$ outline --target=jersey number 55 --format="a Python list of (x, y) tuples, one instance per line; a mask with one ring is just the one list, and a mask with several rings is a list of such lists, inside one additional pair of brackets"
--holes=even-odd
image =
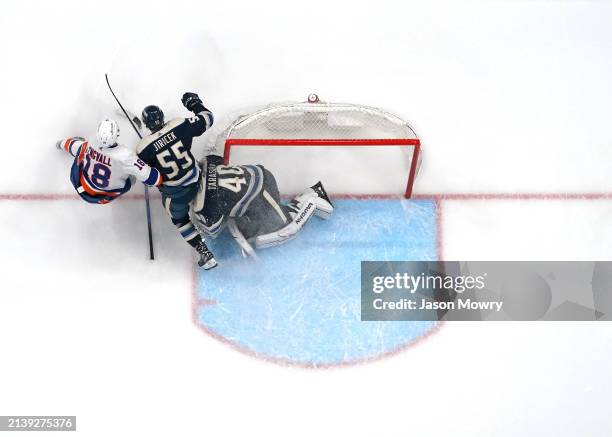
[(166, 175), (166, 178), (172, 180), (180, 173), (179, 165), (182, 170), (189, 170), (193, 165), (193, 161), (188, 152), (184, 150), (183, 145), (180, 141), (171, 146), (171, 147), (157, 154), (157, 159), (163, 168), (171, 170), (171, 172)]

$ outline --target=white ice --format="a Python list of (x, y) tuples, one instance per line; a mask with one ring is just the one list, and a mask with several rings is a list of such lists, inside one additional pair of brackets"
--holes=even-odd
[[(324, 99), (381, 106), (407, 117), (422, 138), (426, 154), (416, 193), (483, 192), (612, 192), (612, 143), (609, 129), (612, 112), (612, 6), (609, 2), (531, 1), (409, 2), (254, 1), (92, 2), (6, 0), (0, 3), (0, 111), (3, 143), (0, 188), (0, 288), (0, 414), (78, 415), (78, 436), (316, 435), (403, 436), (609, 435), (612, 429), (609, 407), (612, 325), (604, 323), (447, 324), (439, 333), (417, 347), (392, 358), (359, 367), (317, 371), (281, 367), (247, 357), (202, 334), (191, 321), (192, 258), (154, 199), (153, 206), (157, 261), (146, 258), (144, 210), (140, 201), (124, 201), (100, 209), (77, 200), (34, 201), (7, 200), (5, 194), (73, 194), (68, 178), (69, 158), (52, 147), (58, 137), (79, 134), (91, 136), (99, 117), (114, 114), (115, 106), (104, 86), (103, 73), (108, 72), (125, 103), (134, 111), (155, 102), (171, 114), (182, 114), (180, 94), (196, 90), (219, 116), (241, 107), (281, 100), (300, 100), (315, 91)], [(510, 201), (445, 201), (443, 221), (444, 251), (446, 259), (611, 259), (611, 201)], [(135, 139), (127, 126), (122, 126), (124, 140)]]

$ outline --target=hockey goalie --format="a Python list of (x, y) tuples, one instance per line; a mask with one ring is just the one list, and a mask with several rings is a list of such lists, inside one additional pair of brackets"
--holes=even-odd
[(213, 123), (213, 113), (206, 108), (197, 94), (188, 92), (182, 96), (182, 104), (196, 116), (189, 118), (176, 118), (166, 123), (163, 111), (157, 105), (149, 105), (142, 111), (142, 121), (152, 133), (141, 140), (137, 147), (137, 154), (144, 162), (160, 171), (163, 176), (163, 183), (159, 188), (165, 209), (183, 237), (199, 254), (198, 264), (205, 269), (213, 268), (218, 264), (202, 237), (215, 237), (227, 227), (245, 256), (255, 256), (255, 250), (279, 245), (293, 239), (313, 215), (328, 219), (333, 211), (333, 206), (320, 181), (286, 204), (282, 204), (275, 177), (261, 165), (249, 165), (231, 166), (223, 165), (223, 158), (214, 152), (204, 157), (200, 162), (196, 162), (191, 152), (194, 137), (202, 135)]
[(192, 206), (192, 214), (198, 226), (206, 235), (216, 237), (226, 225), (245, 256), (254, 256), (254, 250), (275, 246), (286, 242), (294, 238), (308, 220), (314, 215), (328, 220), (333, 212), (333, 206), (320, 181), (285, 204), (281, 203), (276, 181), (272, 173), (260, 165), (222, 166), (222, 156), (207, 155), (201, 164), (202, 174), (202, 182), (197, 196)]

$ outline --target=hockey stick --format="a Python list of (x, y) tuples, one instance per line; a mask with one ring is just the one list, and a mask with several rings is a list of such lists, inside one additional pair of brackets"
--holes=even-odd
[[(154, 261), (154, 250), (152, 232), (152, 226), (150, 208), (150, 204), (148, 187), (144, 184), (144, 193), (146, 213), (147, 222), (148, 230), (148, 238), (150, 254), (150, 259)], [(106, 82), (110, 91), (114, 98), (140, 139), (142, 139), (142, 136), (139, 130), (136, 126), (119, 100), (115, 94), (110, 84), (109, 79), (107, 74), (105, 74)]]
[[(117, 109), (115, 113), (119, 116), (121, 117), (127, 118), (132, 121), (135, 124), (139, 131), (143, 130), (142, 129), (142, 121), (135, 115), (128, 110), (126, 108), (126, 112), (124, 113), (121, 109)], [(127, 113), (127, 117), (126, 117), (126, 113)]]

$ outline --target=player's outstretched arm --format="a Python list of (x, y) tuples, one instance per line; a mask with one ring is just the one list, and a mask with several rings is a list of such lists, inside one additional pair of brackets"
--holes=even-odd
[(133, 153), (129, 153), (122, 161), (127, 172), (145, 185), (152, 186), (160, 186), (163, 182), (163, 177), (157, 169), (152, 167), (147, 164)]
[(203, 103), (198, 94), (191, 92), (185, 92), (181, 100), (186, 109), (194, 113), (197, 117), (190, 119), (191, 128), (193, 136), (198, 136), (202, 134), (213, 125), (214, 119), (212, 112), (203, 105)]
[(60, 140), (56, 142), (56, 148), (63, 150), (70, 154), (75, 158), (79, 152), (79, 148), (86, 143), (85, 139), (81, 137), (71, 137), (65, 138)]

